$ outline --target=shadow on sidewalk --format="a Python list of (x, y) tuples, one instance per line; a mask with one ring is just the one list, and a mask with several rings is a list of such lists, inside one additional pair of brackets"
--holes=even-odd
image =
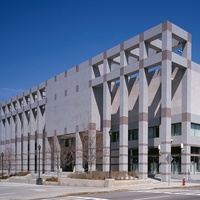
[(160, 181), (161, 181), (161, 178), (157, 175), (148, 175), (148, 178), (153, 180)]

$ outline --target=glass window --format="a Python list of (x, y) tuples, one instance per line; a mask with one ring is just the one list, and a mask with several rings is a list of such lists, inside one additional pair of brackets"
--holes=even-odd
[(13, 105), (14, 110), (17, 110), (17, 102), (15, 101), (14, 100)]
[(198, 124), (191, 123), (191, 135), (194, 136), (200, 136), (200, 125)]
[(25, 97), (25, 98), (27, 105), (30, 103), (30, 96), (29, 95)]
[(44, 88), (40, 90), (40, 94), (42, 99), (46, 97), (46, 93), (45, 88)]
[(148, 130), (148, 138), (154, 138), (153, 131), (153, 127), (150, 127)]
[(37, 92), (33, 92), (35, 93), (32, 93), (33, 100), (34, 102), (38, 100), (37, 97)]
[(128, 140), (138, 140), (138, 129), (132, 129), (130, 130), (129, 131)]
[(119, 132), (113, 132), (111, 138), (112, 138), (111, 141), (114, 142), (118, 142), (119, 140)]
[(155, 131), (155, 137), (158, 138), (159, 136), (159, 127), (154, 127)]
[(7, 105), (8, 109), (8, 112), (12, 111), (11, 110), (11, 104), (9, 104)]
[(191, 174), (195, 174), (200, 172), (200, 155), (199, 157), (200, 153), (200, 148), (198, 147), (196, 147), (192, 146), (191, 149), (191, 153), (190, 168), (190, 172)]
[(66, 145), (65, 143), (66, 147), (71, 147), (73, 143), (73, 141), (70, 137), (70, 139), (66, 139)]
[(6, 114), (6, 107), (4, 106), (3, 108), (2, 106), (3, 114)]
[(176, 136), (181, 135), (181, 123), (174, 123), (176, 124), (172, 124), (171, 129), (171, 134), (172, 136)]
[(19, 99), (19, 104), (22, 109), (23, 105), (23, 98)]
[(191, 147), (191, 154), (200, 154), (200, 148), (198, 147)]
[(200, 164), (200, 160), (199, 156), (191, 156), (190, 167), (190, 173), (192, 174), (196, 174), (200, 172), (200, 166), (199, 162)]
[(158, 138), (159, 136), (159, 127), (157, 126), (155, 127), (149, 127), (148, 130), (148, 136), (149, 140), (151, 138)]

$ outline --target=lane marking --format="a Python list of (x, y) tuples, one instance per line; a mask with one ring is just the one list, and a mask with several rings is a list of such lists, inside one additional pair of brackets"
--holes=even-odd
[(0, 197), (2, 196), (11, 195), (15, 195), (17, 193), (2, 193), (1, 192)]
[(150, 197), (144, 198), (132, 199), (135, 200), (144, 200), (151, 199), (162, 198), (166, 198), (171, 196), (169, 195), (164, 195), (166, 196), (162, 196)]
[(91, 197), (82, 197), (73, 196), (69, 196), (69, 198), (74, 198), (75, 197), (76, 199), (87, 200), (110, 200), (108, 199), (97, 198)]
[(37, 192), (43, 191), (46, 191), (46, 189), (30, 189)]
[[(167, 191), (151, 191), (153, 190), (149, 191), (150, 190), (146, 191), (148, 190), (144, 191), (137, 191), (135, 192), (144, 193), (144, 192), (147, 193), (156, 194), (161, 193), (173, 195), (173, 194), (177, 195), (190, 196), (188, 195), (195, 196), (200, 196), (200, 193), (196, 191), (193, 191), (193, 193), (189, 192), (189, 190), (181, 190)], [(133, 192), (135, 191), (130, 191)]]
[(184, 195), (188, 195), (195, 196), (197, 194), (191, 193), (184, 193)]

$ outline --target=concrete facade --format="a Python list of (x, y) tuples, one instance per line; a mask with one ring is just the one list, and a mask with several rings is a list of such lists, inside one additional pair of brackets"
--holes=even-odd
[[(51, 171), (51, 165), (46, 160), (46, 149), (49, 145), (49, 138), (54, 137), (66, 139), (76, 138), (76, 157), (74, 163), (76, 171), (81, 171), (84, 166), (82, 155), (79, 150), (82, 149), (81, 134), (86, 130), (89, 135), (102, 134), (103, 138), (102, 152), (103, 157), (92, 166), (92, 170), (98, 169), (109, 172), (110, 166), (110, 142), (111, 144), (111, 169), (117, 171), (136, 171), (140, 178), (147, 178), (148, 174), (155, 174), (160, 173), (163, 181), (168, 181), (172, 173), (186, 176), (200, 172), (200, 111), (199, 106), (200, 65), (191, 61), (191, 34), (170, 22), (166, 21), (84, 62), (19, 95), (0, 104), (0, 152), (5, 152), (6, 148), (12, 148), (15, 156), (15, 171), (38, 171), (38, 145), (42, 145), (41, 154), (42, 172)], [(110, 128), (112, 131), (111, 142), (109, 134)], [(93, 150), (99, 144), (93, 143)]]

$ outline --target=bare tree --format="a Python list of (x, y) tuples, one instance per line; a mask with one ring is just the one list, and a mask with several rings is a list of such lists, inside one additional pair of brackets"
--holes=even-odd
[(71, 146), (66, 145), (66, 140), (61, 139), (56, 136), (49, 138), (49, 148), (47, 148), (46, 152), (47, 152), (46, 156), (48, 161), (51, 165), (52, 171), (57, 171), (57, 176), (59, 176), (60, 167), (63, 166), (71, 164), (75, 159), (75, 147), (70, 145)]
[[(90, 175), (91, 175), (93, 170), (96, 165), (97, 162), (102, 162), (103, 154), (103, 137), (102, 133), (96, 133), (96, 131), (88, 131), (88, 130), (81, 133), (81, 135), (82, 149), (79, 150), (82, 155), (83, 159), (83, 163), (85, 163), (85, 165), (88, 165), (88, 169), (87, 169)], [(77, 153), (78, 155), (78, 152)]]
[(8, 171), (8, 172), (9, 177), (12, 170), (13, 166), (13, 163), (15, 163), (15, 156), (14, 152), (12, 148), (6, 148), (4, 158), (4, 166), (7, 171)]
[[(52, 171), (57, 170), (57, 176), (59, 176), (59, 170), (61, 166), (64, 167), (71, 164), (75, 164), (76, 157), (80, 157), (82, 159), (85, 169), (85, 170), (89, 172), (90, 176), (92, 175), (92, 171), (96, 170), (96, 165), (102, 165), (103, 155), (103, 134), (99, 132), (84, 130), (86, 131), (80, 133), (80, 142), (81, 146), (76, 148), (76, 145), (75, 138), (66, 139), (62, 139), (56, 136), (49, 138), (49, 147), (47, 151), (46, 157), (51, 165)], [(78, 139), (77, 137), (76, 140)]]
[[(68, 167), (68, 171), (69, 169), (69, 168), (71, 168), (72, 171), (75, 164), (75, 160), (76, 150), (75, 138), (74, 137), (72, 138), (66, 139), (60, 140), (60, 141), (62, 148), (61, 154), (63, 155), (61, 159), (62, 160), (61, 164), (62, 168), (63, 166), (64, 168), (68, 166)], [(70, 166), (72, 167), (70, 167), (69, 167)]]

